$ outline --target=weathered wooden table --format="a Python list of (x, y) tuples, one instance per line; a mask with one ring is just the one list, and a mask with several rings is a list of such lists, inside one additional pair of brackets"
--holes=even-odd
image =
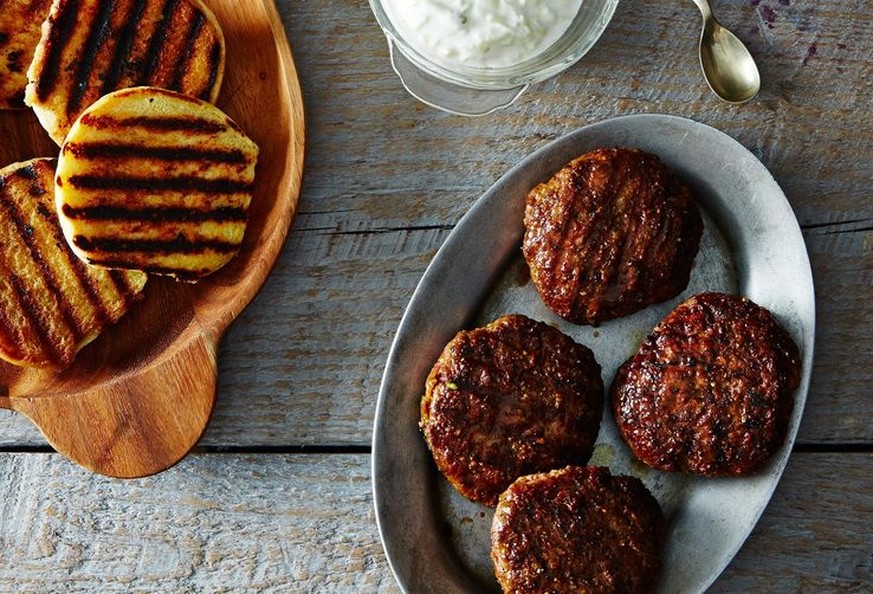
[(364, 0), (280, 0), (279, 5), (302, 80), (307, 122), (306, 166), (299, 212), (285, 249), (260, 295), (232, 327), (222, 344), (218, 403), (210, 427), (195, 452), (172, 469), (150, 478), (126, 481), (91, 475), (53, 452), (26, 419), (4, 411), (0, 417), (0, 500), (0, 591), (398, 592), (380, 545), (372, 505), (369, 456), (373, 416), (384, 362), (401, 314), (427, 264), (460, 217), (500, 175), (534, 149), (582, 125), (621, 114), (664, 113), (685, 116), (721, 129), (746, 146), (769, 168), (785, 192), (801, 224), (812, 264), (817, 296), (817, 342), (812, 384), (798, 440), (785, 474), (758, 526), (711, 591), (718, 592), (873, 592), (873, 317), (873, 198), (873, 10), (848, 0), (715, 0), (715, 12), (748, 43), (760, 64), (764, 86), (759, 98), (741, 107), (722, 103), (711, 94), (700, 76), (696, 55), (699, 15), (690, 2), (624, 1), (598, 46), (572, 69), (531, 89), (514, 107), (478, 120), (449, 116), (409, 98), (390, 69), (385, 42)]

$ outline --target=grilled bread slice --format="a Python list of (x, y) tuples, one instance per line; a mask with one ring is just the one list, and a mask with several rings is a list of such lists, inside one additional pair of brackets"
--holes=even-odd
[(223, 76), (225, 57), (224, 37), (214, 14), (199, 0), (54, 0), (28, 73), (28, 84), (25, 102), (32, 107), (48, 134), (60, 145), (70, 127), (81, 112), (100, 97), (117, 89), (148, 85), (171, 89), (212, 102), (217, 98)]
[(242, 244), (253, 187), (258, 148), (218, 107), (188, 96), (149, 86), (116, 91), (95, 102), (74, 124), (61, 150), (56, 178), (56, 205), (64, 233), (74, 252), (92, 265), (144, 271), (193, 282), (221, 267), (235, 255)]
[(52, 0), (0, 0), (0, 109), (16, 109), (26, 107), (24, 103), (25, 89), (27, 82), (26, 73), (41, 35), (41, 24), (48, 15)]
[(36, 159), (29, 162), (14, 164), (0, 170), (0, 306), (0, 358), (18, 365), (61, 368), (71, 363), (79, 350), (122, 316), (141, 295), (148, 276), (140, 272), (106, 270), (88, 266), (74, 255), (65, 242), (55, 213), (53, 197), (55, 161), (51, 159)]

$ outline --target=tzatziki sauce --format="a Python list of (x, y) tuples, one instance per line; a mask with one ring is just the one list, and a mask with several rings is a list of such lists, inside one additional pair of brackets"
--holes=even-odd
[(460, 65), (483, 68), (503, 68), (522, 63), (536, 56), (557, 41), (568, 29), (579, 11), (583, 0), (383, 0), (383, 6), (389, 19), (406, 43), (428, 58), (444, 66)]

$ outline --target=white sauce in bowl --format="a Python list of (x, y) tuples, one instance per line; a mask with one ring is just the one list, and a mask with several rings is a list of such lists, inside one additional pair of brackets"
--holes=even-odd
[(434, 61), (448, 66), (458, 64), (470, 67), (493, 68), (510, 67), (534, 57), (556, 42), (571, 25), (581, 6), (583, 0), (383, 0), (383, 5), (389, 19), (407, 44)]

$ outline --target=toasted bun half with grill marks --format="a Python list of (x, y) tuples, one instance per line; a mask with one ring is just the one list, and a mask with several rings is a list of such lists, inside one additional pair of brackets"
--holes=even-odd
[(0, 5), (0, 109), (14, 109), (25, 108), (24, 98), (27, 81), (26, 73), (41, 35), (41, 24), (48, 15), (52, 0), (1, 0)]
[(212, 105), (188, 96), (156, 88), (142, 87), (117, 91), (95, 102), (75, 123), (61, 149), (56, 178), (56, 206), (64, 233), (74, 252), (90, 264), (112, 268), (141, 270), (193, 282), (222, 267), (240, 250), (252, 195), (258, 148), (228, 116)]
[(29, 70), (25, 102), (32, 107), (48, 134), (60, 145), (79, 114), (100, 97), (115, 90), (139, 86), (153, 86), (170, 89), (212, 102), (217, 98), (222, 80), (225, 61), (225, 43), (219, 24), (214, 15), (200, 0), (54, 0)]
[(78, 351), (124, 314), (139, 298), (148, 276), (140, 272), (108, 270), (90, 267), (75, 256), (65, 242), (54, 210), (53, 195), (54, 159), (38, 159), (27, 162), (14, 164), (0, 170), (0, 358), (18, 365), (57, 368), (69, 366)]

